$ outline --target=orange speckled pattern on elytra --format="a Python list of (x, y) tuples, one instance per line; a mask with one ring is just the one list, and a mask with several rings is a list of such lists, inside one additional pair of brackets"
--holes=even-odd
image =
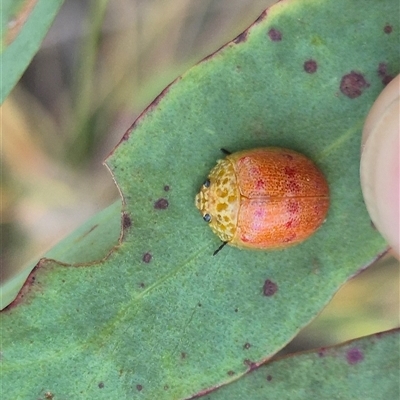
[(274, 148), (261, 148), (248, 151), (243, 151), (232, 154), (227, 157), (233, 163), (241, 195), (248, 198), (283, 197), (326, 197), (328, 193), (328, 187), (325, 178), (312, 161), (303, 155), (288, 149)]
[[(209, 174), (210, 186), (202, 188), (196, 198), (196, 204), (203, 214), (211, 214), (210, 227), (222, 240), (233, 246), (252, 249), (273, 249), (284, 248), (302, 242), (314, 233), (324, 221), (329, 207), (329, 188), (324, 176), (314, 163), (305, 156), (292, 150), (271, 147), (242, 151), (228, 155), (225, 160), (218, 161), (217, 165)], [(231, 196), (235, 201), (225, 203)]]
[(312, 235), (325, 219), (329, 206), (329, 189), (325, 178), (313, 162), (303, 155), (292, 150), (279, 148), (260, 148), (252, 150), (239, 152), (230, 155), (226, 157), (233, 163), (241, 196), (236, 233), (230, 244), (238, 247), (266, 249), (282, 248), (299, 243)]

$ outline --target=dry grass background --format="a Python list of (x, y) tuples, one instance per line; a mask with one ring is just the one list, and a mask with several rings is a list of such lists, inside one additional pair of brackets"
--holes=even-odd
[[(144, 107), (171, 81), (191, 66), (243, 31), (273, 0), (66, 0), (41, 48), (18, 85), (2, 107), (2, 167), (1, 202), (2, 233), (1, 280), (6, 279), (24, 267), (27, 262), (36, 258), (92, 215), (118, 198), (118, 193), (110, 176), (102, 162)], [(321, 316), (299, 335), (296, 346), (310, 347), (332, 343), (399, 326), (399, 265), (388, 257), (384, 262), (345, 285)]]

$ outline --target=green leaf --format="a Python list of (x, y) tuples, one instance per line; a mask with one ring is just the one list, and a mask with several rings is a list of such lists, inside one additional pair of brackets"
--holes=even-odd
[[(12, 302), (16, 297), (21, 287), (27, 279), (31, 271), (35, 267), (41, 267), (45, 264), (49, 264), (53, 260), (57, 260), (59, 264), (79, 266), (84, 264), (98, 262), (105, 259), (118, 244), (118, 240), (121, 229), (121, 220), (120, 216), (121, 202), (118, 201), (97, 214), (86, 222), (72, 234), (48, 251), (42, 259), (28, 264), (26, 268), (12, 279), (2, 284), (0, 302), (0, 310), (4, 308)], [(27, 282), (19, 297), (29, 290), (31, 282)]]
[(0, 13), (1, 17), (0, 21), (1, 25), (1, 41), (2, 39), (0, 66), (1, 64), (0, 104), (3, 102), (22, 75), (39, 48), (42, 41), (50, 27), (57, 13), (64, 0), (2, 0)]
[(332, 400), (347, 399), (380, 400), (398, 399), (400, 395), (398, 367), (400, 363), (399, 347), (399, 329), (367, 337), (347, 343), (343, 345), (297, 355), (288, 356), (265, 365), (250, 373), (240, 380), (209, 394), (205, 399), (212, 400), (240, 400), (244, 399), (259, 400), (272, 399), (293, 400), (304, 399), (313, 400), (328, 399)]
[[(251, 28), (219, 51), (190, 70), (165, 90), (139, 118), (106, 163), (119, 186), (124, 202), (124, 233), (122, 242), (111, 256), (98, 265), (67, 267), (48, 261), (34, 270), (28, 279), (25, 294), (2, 313), (0, 322), (3, 341), (2, 378), (4, 391), (11, 397), (29, 398), (50, 392), (63, 398), (118, 398), (181, 399), (231, 381), (230, 371), (235, 371), (235, 380), (277, 352), (320, 312), (341, 285), (385, 248), (385, 242), (372, 227), (362, 199), (359, 181), (359, 151), (361, 130), (366, 113), (388, 79), (399, 72), (397, 1), (335, 1), (295, 0), (280, 2), (263, 14)], [(326, 223), (311, 239), (298, 246), (275, 252), (243, 251), (227, 246), (215, 258), (211, 255), (220, 243), (194, 207), (194, 195), (220, 155), (221, 146), (234, 151), (259, 146), (288, 147), (306, 154), (318, 164), (328, 179), (331, 193), (331, 206)], [(264, 296), (263, 287), (268, 281), (275, 289), (273, 296)], [(87, 243), (99, 237), (96, 229), (87, 235)]]

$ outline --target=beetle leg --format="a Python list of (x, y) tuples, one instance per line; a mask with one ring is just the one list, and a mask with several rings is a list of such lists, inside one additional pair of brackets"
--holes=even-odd
[(220, 148), (221, 152), (225, 154), (225, 155), (229, 155), (232, 154), (230, 151), (224, 148)]
[(222, 243), (214, 252), (213, 255), (214, 257), (221, 249), (222, 251), (222, 248), (229, 242), (225, 241), (223, 242)]

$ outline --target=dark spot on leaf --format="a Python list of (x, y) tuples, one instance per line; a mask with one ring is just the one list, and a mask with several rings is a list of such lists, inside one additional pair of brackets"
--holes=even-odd
[(393, 78), (393, 76), (389, 75), (387, 72), (387, 64), (383, 62), (379, 63), (379, 64), (377, 72), (379, 77), (381, 78), (381, 81), (383, 85), (387, 85)]
[(386, 86), (393, 78), (393, 76), (387, 75), (382, 79), (382, 84)]
[(185, 352), (181, 352), (181, 358), (184, 359), (186, 358), (187, 354)]
[(231, 370), (226, 373), (230, 376), (231, 376), (235, 375), (235, 372)]
[(54, 398), (54, 394), (52, 392), (48, 391), (45, 393), (45, 399), (52, 400)]
[(170, 186), (169, 185), (165, 185), (164, 187), (164, 191), (166, 191), (166, 192), (170, 190)]
[(326, 352), (326, 349), (324, 348), (320, 348), (318, 352), (318, 356), (320, 357), (324, 357)]
[(243, 347), (245, 349), (249, 349), (251, 346), (251, 344), (249, 343), (245, 343)]
[(131, 131), (132, 131), (133, 127), (136, 124), (133, 124), (125, 133), (122, 138), (121, 141), (125, 141), (129, 139)]
[(164, 390), (168, 390), (169, 388), (169, 386), (168, 385), (164, 385)]
[(234, 39), (234, 43), (236, 43), (237, 44), (242, 42), (246, 40), (247, 36), (247, 31), (245, 31), (243, 32)]
[(363, 75), (352, 70), (349, 74), (344, 75), (341, 81), (340, 89), (343, 94), (351, 99), (355, 98), (360, 96), (365, 88), (369, 87), (369, 83), (365, 79)]
[(364, 358), (363, 353), (357, 348), (353, 348), (348, 350), (346, 356), (348, 363), (353, 365), (358, 363), (361, 362)]
[(6, 313), (24, 301), (26, 296), (30, 292), (35, 289), (38, 290), (40, 282), (36, 280), (36, 275), (42, 263), (40, 260), (32, 270), (23, 285), (15, 299), (6, 307), (0, 312)]
[(312, 60), (309, 60), (304, 63), (304, 68), (305, 72), (310, 73), (315, 73), (317, 70), (317, 65), (316, 61)]
[(387, 64), (383, 62), (381, 62), (380, 64), (379, 62), (378, 70), (378, 74), (381, 78), (382, 77), (386, 76), (387, 70)]
[(198, 303), (198, 307), (201, 307), (203, 305), (200, 303)]
[(274, 295), (277, 292), (278, 288), (277, 284), (268, 279), (267, 279), (264, 284), (263, 288), (263, 292), (265, 296), (269, 297)]
[(276, 29), (273, 28), (269, 30), (268, 34), (269, 38), (273, 41), (281, 41), (282, 39), (282, 35), (280, 31)]
[(150, 263), (152, 259), (152, 255), (151, 254), (147, 252), (147, 253), (144, 254), (142, 258), (142, 261), (146, 263)]
[(267, 15), (267, 10), (264, 10), (254, 23), (255, 24), (256, 24), (262, 21)]
[(271, 375), (267, 375), (266, 379), (267, 381), (271, 381), (272, 380), (272, 376)]
[(127, 213), (125, 211), (123, 214), (123, 219), (122, 221), (123, 225), (123, 229), (125, 230), (131, 227), (132, 224), (131, 219)]
[(257, 366), (257, 364), (248, 359), (245, 359), (244, 362), (245, 365), (248, 366), (250, 371), (254, 370)]
[(139, 384), (137, 385), (136, 386), (137, 390), (140, 391), (143, 389), (143, 386)]
[(387, 25), (384, 27), (384, 31), (386, 34), (390, 34), (392, 31), (392, 27), (391, 25)]
[(167, 199), (161, 198), (154, 203), (154, 208), (160, 210), (164, 210), (168, 208), (169, 204)]
[(103, 382), (99, 382), (98, 385), (98, 386), (100, 389), (104, 388), (104, 383)]
[(139, 286), (141, 287), (139, 288), (144, 288), (145, 286), (146, 285), (142, 282), (142, 284), (141, 282)]
[(237, 307), (234, 311), (237, 313), (238, 311)]

